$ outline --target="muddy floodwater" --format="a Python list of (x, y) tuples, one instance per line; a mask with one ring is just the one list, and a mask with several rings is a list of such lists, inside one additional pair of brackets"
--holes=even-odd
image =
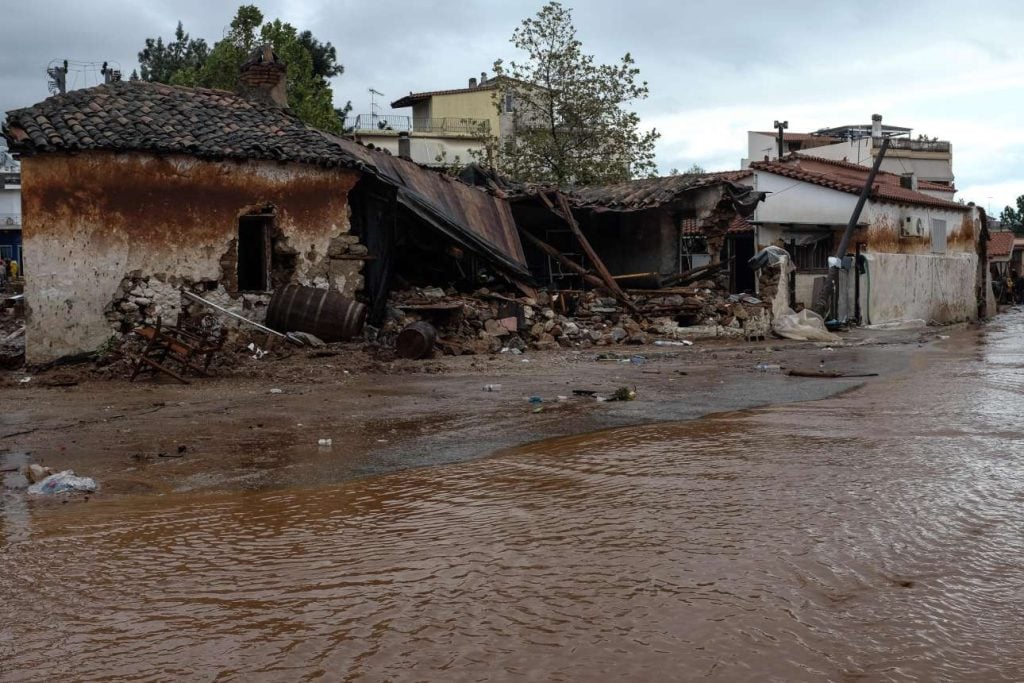
[(976, 334), (967, 330), (929, 350), (909, 344), (910, 370), (829, 399), (549, 441), (471, 462), (392, 473), (314, 489), (222, 494), (178, 494), (40, 507), (5, 495), (0, 556), (0, 680), (70, 680), (465, 680), (584, 681), (617, 680), (1023, 680), (1024, 668), (1024, 315), (1011, 312)]

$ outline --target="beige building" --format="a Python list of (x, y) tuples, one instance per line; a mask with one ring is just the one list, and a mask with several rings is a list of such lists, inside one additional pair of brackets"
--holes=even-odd
[(359, 142), (386, 150), (395, 155), (407, 156), (417, 163), (430, 166), (464, 165), (485, 152), (487, 141), (493, 136), (501, 137), (508, 134), (511, 119), (504, 114), (512, 112), (513, 98), (504, 96), (499, 89), (500, 79), (487, 79), (485, 72), (478, 78), (469, 78), (466, 88), (411, 93), (391, 103), (392, 109), (411, 109), (408, 114), (360, 114), (351, 121), (352, 133)]

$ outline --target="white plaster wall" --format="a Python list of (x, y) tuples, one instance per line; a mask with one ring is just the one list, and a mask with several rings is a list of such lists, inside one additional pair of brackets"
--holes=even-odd
[[(416, 163), (427, 166), (451, 165), (457, 163), (464, 165), (475, 161), (471, 150), (481, 150), (484, 145), (480, 140), (468, 137), (443, 137), (412, 134), (410, 138), (410, 148), (412, 159)], [(398, 138), (394, 135), (379, 135), (360, 133), (359, 140), (365, 144), (372, 144), (376, 147), (387, 150), (394, 156), (398, 156)], [(437, 158), (443, 155), (444, 162), (438, 162)]]
[(975, 285), (977, 274), (977, 256), (972, 254), (933, 255), (927, 254), (890, 254), (866, 253), (869, 275), (861, 277), (861, 292), (862, 314), (867, 323), (874, 324), (899, 320), (916, 319), (946, 323), (977, 319), (977, 306), (975, 295)]
[(755, 171), (757, 191), (768, 192), (764, 202), (760, 203), (755, 210), (753, 220), (762, 223), (828, 224), (846, 225), (856, 204), (858, 196), (764, 171)]

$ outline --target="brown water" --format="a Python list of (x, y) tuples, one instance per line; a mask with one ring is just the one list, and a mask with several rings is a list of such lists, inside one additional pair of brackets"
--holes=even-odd
[(316, 490), (93, 502), (30, 514), (7, 506), (0, 570), (0, 678), (7, 680), (428, 680), (1023, 680), (1024, 672), (1024, 440), (1020, 425), (1024, 389), (1024, 315), (1012, 314), (991, 325), (986, 337), (930, 353), (914, 372), (833, 399), (678, 424), (622, 429), (549, 442), (471, 463), (403, 472)]

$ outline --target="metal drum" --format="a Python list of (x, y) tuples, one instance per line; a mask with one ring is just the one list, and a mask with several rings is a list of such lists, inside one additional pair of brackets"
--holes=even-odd
[(424, 321), (417, 321), (406, 326), (399, 334), (396, 341), (396, 353), (400, 358), (415, 359), (420, 359), (430, 355), (438, 334), (432, 325)]
[(291, 284), (275, 291), (269, 303), (265, 323), (267, 327), (283, 333), (292, 332), (304, 332), (312, 334), (326, 342), (346, 341), (359, 335), (362, 331), (367, 313), (366, 305), (346, 298), (335, 291)]

